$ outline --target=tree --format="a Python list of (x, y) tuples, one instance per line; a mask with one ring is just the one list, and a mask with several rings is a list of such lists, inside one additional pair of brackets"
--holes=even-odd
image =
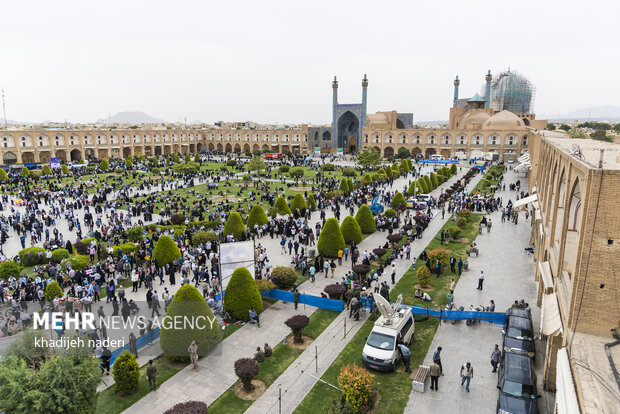
[(568, 125), (563, 123), (563, 124), (560, 125), (559, 129), (563, 130), (567, 132), (571, 130), (571, 127)]
[(113, 366), (113, 376), (115, 383), (115, 391), (122, 396), (131, 394), (138, 389), (140, 375), (139, 366), (134, 355), (127, 350), (124, 350), (116, 359)]
[(308, 195), (307, 204), (311, 211), (315, 211), (317, 208), (315, 199), (312, 193)]
[(108, 160), (104, 158), (102, 160), (100, 164), (100, 169), (104, 171), (107, 171), (109, 168), (109, 164)]
[(125, 161), (125, 165), (126, 169), (132, 169), (133, 167), (133, 160), (129, 157), (127, 157)]
[(420, 286), (421, 287), (427, 287), (430, 283), (430, 272), (427, 266), (423, 265), (425, 266), (420, 266), (416, 272), (417, 279)]
[(369, 149), (368, 148), (359, 153), (356, 160), (359, 165), (365, 168), (371, 168), (375, 167), (381, 163), (381, 157), (378, 151), (375, 148)]
[(291, 211), (286, 201), (283, 197), (279, 197), (276, 201), (275, 206), (277, 208), (278, 214), (283, 215), (291, 214)]
[(582, 139), (587, 138), (587, 134), (582, 130), (578, 129), (574, 129), (569, 132), (570, 139), (571, 138), (577, 138)]
[(450, 168), (450, 170), (452, 174), (456, 174), (457, 172), (457, 168), (456, 164), (452, 164)]
[(547, 130), (552, 131), (553, 131), (557, 128), (556, 127), (553, 123), (548, 123), (547, 128)]
[(253, 231), (255, 225), (261, 226), (268, 223), (269, 220), (267, 216), (263, 207), (257, 204), (251, 209), (247, 219), (247, 227)]
[(294, 338), (294, 343), (303, 343), (303, 339), (302, 334), (303, 330), (309, 323), (309, 317), (305, 315), (294, 315), (285, 321), (285, 323), (292, 331)]
[(61, 168), (61, 172), (64, 174), (69, 174), (70, 172), (70, 171), (67, 165), (66, 164), (62, 164)]
[(0, 279), (4, 280), (8, 280), (8, 278), (12, 276), (12, 277), (19, 278), (20, 275), (23, 268), (18, 262), (12, 260), (8, 260), (0, 263)]
[(344, 194), (348, 194), (350, 192), (347, 180), (344, 178), (342, 178), (340, 182), (339, 190)]
[(21, 170), (21, 176), (25, 178), (28, 177), (30, 177), (30, 170), (26, 167), (24, 166)]
[(241, 240), (242, 235), (245, 230), (245, 226), (241, 217), (238, 212), (232, 212), (228, 217), (224, 227), (224, 234), (225, 236), (229, 235), (233, 235), (237, 240)]
[(194, 162), (201, 163), (202, 161), (201, 157), (199, 153), (195, 153), (194, 156)]
[(398, 210), (405, 210), (407, 206), (407, 202), (404, 196), (401, 192), (397, 192), (393, 198), (390, 205), (393, 209)]
[(161, 235), (155, 245), (153, 252), (153, 257), (157, 262), (157, 266), (164, 266), (169, 263), (170, 263), (181, 256), (180, 250), (177, 245), (171, 237), (167, 235)]
[(254, 390), (254, 386), (252, 384), (252, 380), (259, 372), (259, 365), (257, 361), (251, 358), (243, 358), (235, 361), (234, 366), (235, 373), (241, 381), (245, 392), (248, 393), (252, 392)]
[[(358, 413), (366, 412), (368, 407), (372, 407), (372, 403), (375, 393), (375, 376), (364, 368), (360, 367), (355, 364), (342, 366), (338, 379), (338, 385), (342, 392), (342, 397), (350, 407), (350, 411), (345, 411)], [(343, 410), (338, 410), (338, 412), (346, 412)]]
[(427, 192), (429, 193), (436, 187), (433, 187), (432, 183), (428, 175), (425, 175), (421, 178), (423, 179), (426, 186)]
[(359, 209), (355, 217), (358, 224), (359, 224), (363, 234), (373, 234), (376, 230), (376, 223), (371, 211), (367, 204), (363, 204)]
[(613, 142), (614, 138), (610, 136), (607, 135), (605, 130), (599, 129), (597, 129), (597, 130), (589, 135), (593, 139), (602, 141)]
[(345, 248), (345, 242), (337, 220), (334, 218), (328, 218), (320, 233), (317, 245), (319, 253), (323, 256), (331, 258), (336, 258), (338, 255), (338, 251)]
[(385, 174), (389, 179), (393, 178), (393, 173), (392, 169), (390, 165), (387, 165), (385, 168)]
[(261, 313), (263, 309), (262, 298), (258, 288), (253, 278), (247, 268), (243, 267), (239, 267), (233, 273), (225, 291), (224, 300), (224, 309), (232, 314), (238, 319), (248, 321), (250, 308), (254, 308), (257, 313)]
[(42, 174), (43, 176), (47, 176), (52, 175), (52, 171), (49, 165), (45, 164), (42, 168)]
[(400, 176), (401, 172), (400, 168), (398, 163), (394, 162), (392, 166), (391, 165), (393, 176), (393, 178), (397, 178)]
[(61, 288), (57, 282), (55, 281), (51, 281), (47, 286), (45, 290), (45, 300), (50, 302), (54, 300), (53, 299), (57, 298), (61, 298), (63, 296), (63, 292)]
[(363, 184), (368, 185), (372, 183), (372, 177), (369, 172), (363, 177), (362, 182)]
[(9, 179), (7, 174), (5, 170), (1, 168), (0, 169), (0, 181), (4, 182), (9, 180), (7, 179)]
[(303, 215), (304, 214), (306, 209), (307, 209), (307, 205), (306, 201), (301, 193), (297, 193), (294, 197), (290, 207), (291, 211), (295, 213), (296, 218), (298, 215), (297, 211), (299, 210), (299, 215)]
[(400, 165), (400, 169), (405, 172), (406, 172), (410, 171), (410, 167), (407, 159), (402, 159)]
[(304, 170), (300, 167), (295, 168), (291, 169), (289, 173), (290, 177), (295, 178), (300, 178), (304, 176)]
[(411, 155), (410, 150), (404, 147), (401, 147), (398, 151), (395, 157), (396, 158), (401, 159), (405, 159), (411, 157)]
[(264, 169), (266, 168), (266, 164), (264, 160), (260, 157), (258, 156), (254, 156), (247, 165), (246, 168), (248, 172), (265, 170)]
[(191, 161), (191, 157), (189, 153), (187, 153), (184, 158), (186, 163), (190, 162)]
[(407, 193), (410, 196), (412, 196), (416, 194), (417, 193), (421, 193), (420, 191), (416, 191), (417, 180), (413, 180), (410, 184), (408, 188)]
[(351, 216), (347, 216), (343, 221), (340, 227), (340, 229), (346, 244), (349, 245), (354, 241), (359, 244), (362, 240), (362, 232), (360, 227), (356, 220)]
[(349, 188), (349, 192), (355, 191), (353, 190), (355, 189), (352, 181), (349, 177), (347, 180), (348, 188)]
[(275, 284), (278, 288), (283, 290), (287, 290), (293, 287), (297, 280), (297, 273), (294, 268), (287, 266), (276, 266), (272, 271), (272, 278)]
[(434, 173), (436, 172), (431, 172), (430, 175), (430, 179), (433, 189), (437, 188), (439, 185), (437, 174)]
[(171, 320), (180, 319), (190, 321), (194, 323), (162, 324), (160, 334), (160, 345), (165, 356), (172, 361), (189, 361), (189, 356), (187, 350), (192, 341), (196, 341), (199, 356), (206, 356), (220, 340), (220, 330), (212, 311), (200, 292), (190, 284), (184, 284), (176, 291), (165, 315)]

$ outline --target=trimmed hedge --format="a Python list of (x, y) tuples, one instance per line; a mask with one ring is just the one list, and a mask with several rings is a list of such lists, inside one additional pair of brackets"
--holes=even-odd
[(61, 264), (62, 268), (65, 269), (66, 263), (70, 262), (72, 266), (72, 269), (76, 270), (82, 270), (88, 267), (89, 263), (89, 256), (85, 255), (74, 255), (62, 261)]
[(255, 224), (261, 226), (269, 222), (268, 218), (263, 207), (257, 204), (253, 206), (248, 216), (247, 221), (247, 227), (253, 231)]
[(12, 276), (16, 278), (20, 278), (19, 277), (23, 268), (20, 264), (12, 260), (8, 260), (0, 263), (0, 279), (6, 280)]
[(394, 209), (390, 208), (384, 212), (385, 217), (391, 218), (395, 216), (396, 215), (396, 211)]
[(276, 266), (272, 271), (271, 276), (273, 280), (275, 285), (280, 289), (284, 290), (288, 290), (293, 287), (297, 280), (297, 274), (294, 268), (286, 266)]
[(401, 192), (397, 192), (393, 198), (391, 202), (391, 207), (396, 210), (402, 210), (406, 209), (407, 204), (406, 200), (404, 196)]
[(181, 256), (180, 250), (177, 245), (171, 237), (167, 235), (161, 235), (155, 245), (153, 252), (153, 257), (157, 262), (157, 266), (164, 266), (169, 263), (170, 263)]
[(229, 215), (224, 227), (224, 233), (223, 231), (224, 236), (230, 235), (234, 236), (236, 240), (241, 240), (242, 234), (245, 230), (245, 226), (241, 217), (238, 212), (233, 212)]
[(315, 211), (317, 208), (315, 199), (313, 195), (314, 194), (309, 194), (307, 200), (308, 207), (309, 207), (311, 211)]
[(351, 191), (349, 188), (349, 186), (347, 180), (344, 178), (342, 178), (340, 182), (339, 190), (344, 193), (347, 194)]
[(208, 414), (208, 408), (206, 403), (202, 401), (187, 401), (185, 402), (177, 403), (171, 408), (165, 411), (164, 414)]
[(193, 326), (184, 323), (178, 324), (162, 324), (160, 334), (160, 346), (165, 356), (170, 360), (188, 362), (189, 358), (187, 350), (194, 339), (198, 346), (198, 356), (206, 356), (220, 340), (220, 329), (210, 308), (203, 297), (193, 285), (184, 283), (175, 294), (166, 312), (166, 318), (185, 317), (194, 322)]
[[(26, 266), (28, 265), (27, 254), (30, 253), (31, 257), (30, 265), (42, 264), (46, 262), (46, 250), (40, 247), (33, 246), (33, 247), (26, 248), (22, 250), (18, 253), (19, 258), (22, 265)], [(42, 252), (41, 258), (38, 257), (38, 252)]]
[(426, 187), (425, 187), (428, 193), (429, 193), (436, 187), (433, 187), (432, 183), (428, 175), (424, 175), (422, 178), (424, 181)]
[(340, 227), (341, 232), (343, 237), (346, 244), (350, 245), (354, 241), (359, 244), (362, 240), (362, 233), (361, 228), (355, 219), (351, 216), (347, 216), (343, 221)]
[(334, 218), (328, 218), (320, 233), (317, 245), (319, 253), (323, 256), (331, 258), (336, 258), (338, 254), (338, 251), (345, 248), (345, 242), (337, 220)]
[(292, 203), (291, 201), (291, 203), (290, 210), (295, 214), (297, 214), (297, 209), (299, 209), (300, 213), (300, 214), (304, 215), (306, 208), (307, 210), (307, 204), (302, 194), (298, 193), (294, 196)]
[(427, 287), (430, 283), (430, 272), (428, 268), (424, 265), (423, 264), (416, 272), (417, 280), (420, 287)]
[(140, 368), (136, 360), (134, 355), (127, 350), (124, 350), (115, 360), (112, 371), (115, 384), (114, 384), (116, 392), (121, 395), (127, 395), (131, 394), (138, 389), (140, 377)]
[(253, 307), (257, 313), (261, 313), (263, 309), (262, 298), (254, 279), (246, 267), (239, 267), (233, 273), (225, 291), (224, 300), (224, 309), (232, 314), (237, 318), (245, 321), (249, 321), (249, 310)]
[(356, 170), (350, 167), (347, 167), (343, 168), (343, 175), (347, 177), (355, 177), (356, 175)]
[(359, 208), (355, 218), (360, 227), (363, 234), (373, 234), (376, 230), (376, 223), (368, 205), (364, 204)]
[(439, 186), (438, 177), (437, 179), (437, 174), (434, 173), (436, 172), (431, 172), (430, 175), (430, 180), (434, 190), (436, 188)]
[(57, 282), (55, 281), (51, 281), (47, 286), (45, 290), (45, 300), (51, 302), (55, 298), (60, 298), (63, 296), (63, 292), (61, 288)]
[(52, 251), (52, 260), (56, 262), (60, 262), (65, 259), (71, 256), (68, 250), (60, 248), (61, 249), (56, 249)]
[(450, 169), (452, 173), (452, 174), (456, 174), (457, 172), (457, 168), (456, 164), (452, 164), (450, 168)]
[(286, 201), (283, 197), (279, 197), (276, 201), (275, 205), (273, 205), (277, 208), (278, 214), (283, 215), (291, 214), (291, 211)]

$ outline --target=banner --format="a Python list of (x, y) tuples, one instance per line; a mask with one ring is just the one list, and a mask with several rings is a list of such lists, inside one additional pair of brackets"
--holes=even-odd
[(336, 156), (341, 157), (344, 155), (343, 148), (338, 148), (337, 147)]
[(50, 166), (52, 169), (61, 168), (60, 158), (50, 158)]
[(314, 155), (316, 156), (320, 156), (321, 154), (321, 148), (319, 147), (314, 147)]

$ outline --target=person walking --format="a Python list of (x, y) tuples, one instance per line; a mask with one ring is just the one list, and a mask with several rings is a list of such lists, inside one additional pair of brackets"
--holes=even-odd
[(499, 364), (501, 360), (501, 352), (497, 343), (495, 345), (491, 355), (491, 364), (493, 367), (492, 373), (493, 371), (493, 373), (497, 372), (497, 367)]
[(450, 290), (451, 294), (454, 294), (455, 286), (455, 282), (454, 278), (452, 278), (450, 284)]
[(396, 270), (395, 265), (396, 264), (392, 263), (391, 276), (391, 280), (393, 285), (395, 284)]
[(443, 369), (441, 359), (441, 355), (442, 347), (438, 347), (434, 353), (433, 356), (433, 362), (435, 362), (440, 368), (440, 375), (443, 375)]
[(411, 373), (410, 364), (410, 356), (411, 354), (409, 348), (401, 341), (399, 341), (398, 346), (399, 349), (402, 356), (403, 362), (405, 366), (405, 372), (409, 373), (410, 371)]
[(191, 362), (193, 366), (193, 370), (197, 372), (199, 371), (198, 364), (198, 344), (197, 346), (195, 339), (190, 345), (188, 348), (188, 352), (190, 357)]
[(461, 276), (462, 274), (463, 264), (464, 266), (462, 258), (459, 258), (458, 263), (458, 275)]
[(330, 262), (331, 261), (328, 260), (324, 261), (323, 265), (325, 276), (325, 278), (328, 278), (328, 274), (330, 267)]
[(430, 366), (431, 387), (429, 388), (432, 390), (438, 391), (438, 381), (439, 377), (441, 374), (441, 369), (439, 365), (435, 362), (433, 360), (433, 362)]
[(490, 233), (492, 225), (491, 219), (488, 219), (487, 224), (487, 233)]
[(298, 289), (295, 289), (294, 294), (294, 309), (297, 310), (298, 308), (299, 298), (299, 294), (300, 296)]
[(450, 260), (450, 267), (451, 271), (453, 274), (456, 273), (456, 262), (457, 262), (453, 255), (451, 255)]
[(472, 377), (473, 379), (474, 373), (473, 368), (470, 362), (467, 362), (467, 363), (461, 366), (460, 372), (459, 376), (461, 377), (461, 387), (466, 381), (466, 389), (468, 393), (469, 391), (470, 384)]
[(485, 277), (483, 270), (481, 270), (478, 281), (478, 285), (477, 289), (479, 290), (483, 290), (483, 284)]
[(146, 372), (146, 377), (149, 383), (149, 387), (154, 391), (156, 391), (157, 387), (157, 382), (156, 378), (157, 374), (157, 369), (153, 364), (153, 359), (149, 360)]

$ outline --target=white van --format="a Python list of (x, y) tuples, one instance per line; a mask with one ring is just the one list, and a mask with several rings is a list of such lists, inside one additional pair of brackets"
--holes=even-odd
[(443, 155), (435, 154), (430, 156), (430, 160), (435, 161), (441, 161), (445, 160), (445, 159)]
[(399, 306), (402, 300), (402, 295), (400, 295), (396, 303), (392, 306), (381, 295), (374, 295), (378, 308), (382, 315), (377, 320), (370, 334), (367, 338), (362, 354), (362, 361), (365, 367), (381, 371), (393, 371), (397, 366), (400, 360), (401, 356), (400, 352), (397, 347), (397, 343), (399, 339), (407, 346), (412, 342), (414, 331), (414, 320), (413, 315), (408, 308)]

